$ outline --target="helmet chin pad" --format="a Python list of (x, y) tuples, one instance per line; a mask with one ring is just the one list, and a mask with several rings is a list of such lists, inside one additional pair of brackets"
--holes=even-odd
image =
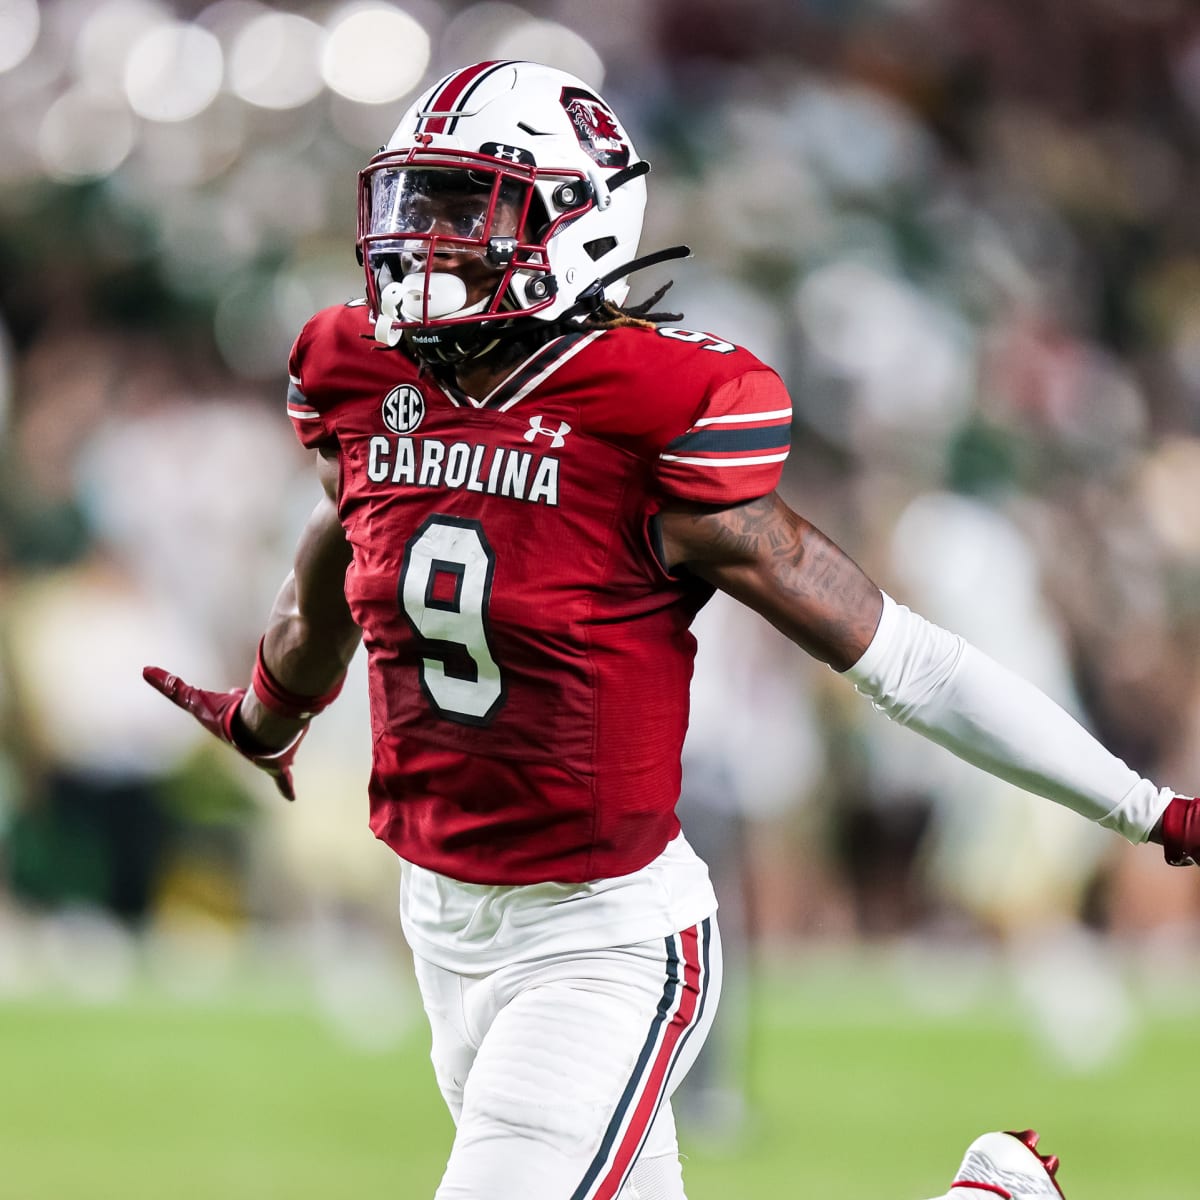
[(466, 284), (456, 275), (446, 272), (427, 273), (423, 270), (405, 275), (399, 284), (389, 284), (381, 297), (381, 305), (386, 312), (389, 306), (389, 293), (394, 287), (400, 292), (398, 310), (400, 319), (407, 321), (423, 321), (461, 315), (467, 298)]
[[(439, 325), (439, 319), (467, 316), (480, 312), (487, 304), (486, 298), (466, 307), (467, 285), (456, 275), (446, 272), (417, 271), (406, 275), (399, 281), (387, 282), (380, 292), (380, 314), (376, 321), (375, 334), (377, 341), (389, 347), (398, 345), (407, 333), (409, 347), (418, 359), (431, 365), (459, 363), (483, 354), (496, 345), (496, 333), (483, 324)], [(387, 267), (380, 274), (386, 276)]]

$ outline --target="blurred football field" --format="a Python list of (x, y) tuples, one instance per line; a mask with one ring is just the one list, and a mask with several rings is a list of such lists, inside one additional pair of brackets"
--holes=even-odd
[[(1200, 1116), (1191, 1094), (1192, 1067), (1200, 1058), (1200, 1004), (1186, 981), (1165, 992), (1137, 993), (1132, 1022), (1104, 1061), (1069, 1070), (1032, 1037), (1001, 986), (925, 993), (888, 966), (801, 959), (763, 971), (753, 987), (748, 1126), (738, 1139), (684, 1136), (690, 1200), (919, 1200), (943, 1192), (967, 1142), (987, 1128), (1033, 1125), (1043, 1130), (1043, 1149), (1062, 1155), (1061, 1180), (1069, 1200), (1193, 1200), (1199, 1191), (1193, 1162)], [(0, 1198), (13, 1200), (328, 1200), (332, 1197), (431, 1200), (451, 1137), (451, 1125), (433, 1085), (423, 1024), (410, 994), (404, 1030), (385, 1048), (365, 1049), (304, 989), (233, 987), (203, 999), (140, 986), (116, 999), (86, 1000), (59, 994), (0, 999)]]

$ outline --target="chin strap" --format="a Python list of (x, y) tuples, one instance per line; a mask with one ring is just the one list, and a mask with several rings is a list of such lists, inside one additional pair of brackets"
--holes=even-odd
[[(391, 318), (380, 317), (376, 330), (377, 340), (386, 345), (395, 345), (402, 337), (415, 356), (430, 365), (452, 365), (490, 353), (502, 343), (548, 329), (548, 324), (533, 317), (516, 317), (506, 322), (443, 327), (391, 328)], [(610, 271), (584, 288), (571, 306), (556, 319), (553, 325), (557, 327), (578, 317), (599, 314), (605, 302), (604, 291), (607, 286), (626, 275), (668, 261), (690, 257), (692, 252), (687, 245), (677, 245), (637, 258)]]
[(398, 330), (405, 344), (414, 357), (429, 366), (455, 366), (466, 361), (482, 357), (497, 348), (505, 330), (495, 329), (490, 322), (487, 326), (476, 324), (445, 326), (427, 326)]
[(637, 258), (610, 271), (590, 284), (581, 291), (572, 305), (560, 316), (559, 320), (566, 320), (582, 315), (598, 314), (605, 302), (604, 291), (607, 286), (626, 275), (668, 261), (691, 257), (692, 251), (687, 245), (677, 245)]

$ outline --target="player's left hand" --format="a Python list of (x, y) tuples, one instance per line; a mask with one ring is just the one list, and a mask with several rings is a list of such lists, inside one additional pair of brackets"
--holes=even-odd
[(1200, 798), (1175, 797), (1167, 806), (1161, 819), (1161, 835), (1166, 863), (1177, 866), (1200, 865)]
[(221, 741), (233, 747), (240, 755), (272, 777), (278, 792), (289, 801), (294, 801), (295, 795), (291, 769), (297, 750), (307, 730), (306, 725), (288, 745), (277, 751), (247, 745), (248, 734), (238, 715), (246, 689), (238, 688), (225, 692), (206, 691), (188, 684), (179, 677), (158, 667), (148, 666), (143, 669), (143, 677), (149, 684), (179, 707), (191, 714), (206, 730)]

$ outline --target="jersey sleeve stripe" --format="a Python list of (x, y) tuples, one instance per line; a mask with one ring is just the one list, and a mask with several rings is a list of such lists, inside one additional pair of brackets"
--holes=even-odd
[(702, 431), (685, 433), (670, 442), (666, 448), (667, 452), (715, 453), (753, 450), (786, 448), (790, 443), (790, 428), (786, 423), (742, 429), (707, 429)]
[(311, 419), (319, 416), (317, 410), (310, 404), (298, 385), (298, 381), (293, 377), (289, 377), (289, 386), (287, 396), (287, 410), (289, 414), (300, 419)]
[(748, 423), (760, 421), (772, 421), (782, 419), (791, 420), (793, 410), (789, 408), (753, 413), (736, 413), (699, 419), (695, 423), (695, 428), (721, 423)]
[(792, 409), (787, 391), (778, 375), (763, 366), (713, 380), (687, 426), (675, 429), (659, 446), (656, 478), (665, 495), (706, 503), (730, 504), (766, 495), (778, 485), (791, 440)]
[(741, 467), (755, 466), (786, 461), (789, 452), (785, 450), (783, 453), (734, 458), (704, 458), (680, 456), (663, 453), (660, 457), (661, 462), (702, 466), (712, 468)]

